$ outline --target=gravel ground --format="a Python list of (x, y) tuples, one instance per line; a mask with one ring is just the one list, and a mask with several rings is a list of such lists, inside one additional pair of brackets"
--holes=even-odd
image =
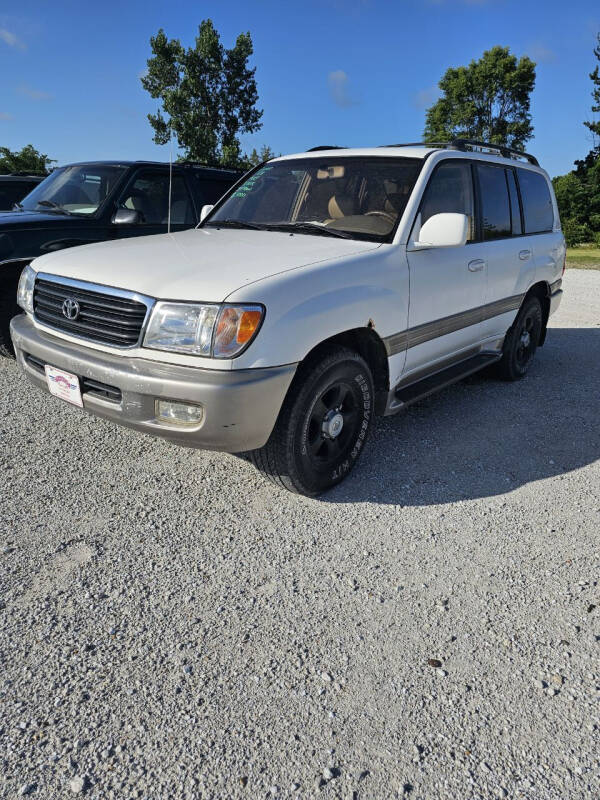
[(600, 437), (598, 422), (600, 382), (600, 272), (568, 271), (563, 304), (527, 380), (509, 385), (477, 376), (411, 408), (405, 415), (377, 421), (370, 445), (350, 479), (321, 500), (298, 498), (265, 484), (248, 463), (230, 456), (183, 450), (86, 415), (29, 387), (12, 362), (0, 364), (0, 491), (0, 796), (45, 798), (259, 798), (270, 797), (369, 798), (598, 798), (600, 794)]

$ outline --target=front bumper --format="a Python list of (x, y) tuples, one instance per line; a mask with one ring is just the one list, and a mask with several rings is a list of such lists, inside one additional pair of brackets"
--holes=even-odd
[[(78, 376), (120, 390), (120, 400), (108, 399), (92, 391), (82, 393), (84, 409), (96, 415), (149, 434), (165, 438), (184, 446), (232, 452), (239, 452), (259, 448), (265, 444), (273, 428), (287, 391), (296, 371), (296, 364), (267, 368), (223, 371), (181, 366), (105, 353), (68, 342), (39, 331), (28, 316), (22, 314), (11, 321), (11, 333), (18, 363), (32, 383), (47, 391), (46, 376), (36, 361), (62, 369)], [(156, 420), (155, 399), (164, 399), (201, 405), (204, 411), (201, 423), (194, 427), (160, 423)]]

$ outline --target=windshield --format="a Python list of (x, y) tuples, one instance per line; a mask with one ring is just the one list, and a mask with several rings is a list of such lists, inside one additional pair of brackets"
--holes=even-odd
[(95, 213), (111, 191), (117, 181), (125, 171), (125, 167), (83, 165), (60, 168), (55, 170), (20, 202), (19, 207), (29, 211), (57, 212), (81, 215), (89, 215)]
[(407, 203), (423, 161), (406, 158), (368, 157), (339, 157), (323, 156), (323, 160), (316, 157), (270, 162), (249, 176), (210, 218), (206, 224), (216, 226), (257, 227), (267, 229), (295, 229), (300, 233), (317, 233), (348, 236), (353, 238), (383, 241), (390, 239)]

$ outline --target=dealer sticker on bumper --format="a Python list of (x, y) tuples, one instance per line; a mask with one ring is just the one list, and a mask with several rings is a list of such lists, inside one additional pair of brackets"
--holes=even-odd
[(47, 380), (48, 388), (51, 394), (77, 406), (83, 407), (83, 404), (80, 387), (79, 380), (77, 376), (50, 366), (45, 364), (45, 371)]

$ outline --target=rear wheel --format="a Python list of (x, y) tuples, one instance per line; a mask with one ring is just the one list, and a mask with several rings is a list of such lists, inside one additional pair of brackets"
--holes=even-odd
[(543, 326), (543, 317), (541, 304), (537, 297), (530, 297), (523, 305), (512, 327), (505, 338), (502, 358), (498, 364), (499, 375), (506, 380), (514, 381), (523, 378), (527, 372), (531, 364), (539, 342)]
[(333, 348), (318, 360), (301, 367), (284, 402), (273, 432), (265, 446), (249, 454), (254, 465), (267, 477), (280, 486), (303, 495), (314, 496), (340, 483), (350, 472), (357, 460), (367, 439), (371, 424), (374, 390), (370, 369), (364, 359), (350, 349)]

